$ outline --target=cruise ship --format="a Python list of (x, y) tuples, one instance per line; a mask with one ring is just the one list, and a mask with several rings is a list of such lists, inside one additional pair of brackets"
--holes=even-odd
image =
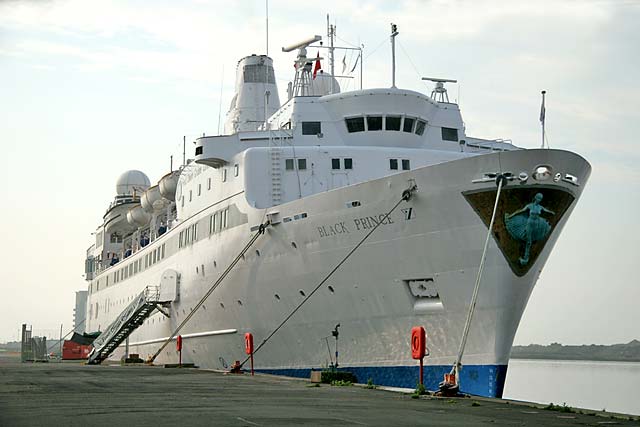
[[(101, 331), (88, 362), (116, 361), (133, 352), (156, 363), (178, 363), (175, 336), (181, 335), (183, 362), (225, 371), (245, 359), (245, 334), (251, 333), (256, 344), (254, 358), (256, 371), (305, 378), (315, 369), (336, 368), (352, 372), (361, 383), (414, 388), (418, 380), (418, 361), (412, 358), (411, 329), (424, 326), (428, 355), (423, 362), (426, 389), (436, 390), (445, 373), (454, 372), (461, 391), (475, 395), (501, 397), (512, 343), (531, 292), (588, 179), (591, 165), (576, 153), (554, 149), (521, 149), (508, 140), (483, 139), (467, 135), (459, 106), (448, 98), (445, 79), (430, 79), (435, 86), (430, 95), (395, 87), (395, 64), (391, 87), (342, 91), (336, 74), (319, 66), (334, 61), (333, 26), (328, 46), (321, 45), (319, 35), (287, 48), (294, 66), (284, 102), (280, 101), (272, 60), (268, 55), (249, 55), (238, 61), (234, 94), (222, 135), (197, 137), (181, 167), (171, 170), (153, 186), (144, 173), (131, 169), (117, 179), (116, 194), (94, 233), (95, 241), (87, 251), (85, 274), (88, 283), (86, 330)], [(326, 60), (307, 51), (328, 53)], [(391, 44), (398, 33), (393, 27)]]

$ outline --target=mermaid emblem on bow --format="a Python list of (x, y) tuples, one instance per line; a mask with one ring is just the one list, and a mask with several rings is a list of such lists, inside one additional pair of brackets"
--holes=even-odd
[(543, 198), (542, 193), (537, 193), (532, 202), (511, 214), (505, 214), (504, 217), (506, 228), (511, 237), (525, 243), (525, 248), (524, 255), (518, 259), (521, 265), (526, 265), (529, 261), (530, 251), (532, 243), (542, 240), (547, 237), (551, 229), (549, 222), (540, 215), (544, 212), (553, 215), (556, 213), (544, 207), (540, 204)]

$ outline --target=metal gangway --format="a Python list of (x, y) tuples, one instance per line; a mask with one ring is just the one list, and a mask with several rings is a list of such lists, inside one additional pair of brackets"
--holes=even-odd
[(161, 301), (160, 296), (160, 286), (147, 286), (118, 316), (93, 342), (93, 349), (89, 355), (87, 364), (99, 364), (104, 360), (136, 329), (153, 313), (156, 308), (162, 311), (160, 307), (169, 303), (171, 301)]

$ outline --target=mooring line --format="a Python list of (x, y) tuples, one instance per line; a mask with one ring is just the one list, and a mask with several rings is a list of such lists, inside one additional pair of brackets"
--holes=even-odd
[(244, 255), (249, 248), (253, 245), (260, 235), (264, 234), (265, 228), (271, 224), (268, 222), (261, 224), (257, 232), (252, 237), (250, 240), (227, 268), (206, 293), (169, 337), (157, 351), (146, 363), (152, 363), (155, 359), (169, 343), (195, 314), (200, 307), (210, 295), (220, 284), (228, 274)]
[[(403, 191), (401, 199), (397, 202), (389, 212), (385, 214), (384, 218), (377, 223), (349, 252), (318, 284), (284, 320), (255, 348), (253, 352), (254, 356), (289, 320), (326, 282), (351, 256), (371, 235), (392, 214), (403, 201), (408, 201), (411, 199), (413, 192), (418, 188), (414, 183), (411, 187)], [(252, 357), (248, 355), (240, 365), (241, 368)]]
[(503, 185), (507, 183), (507, 178), (501, 174), (496, 177), (497, 191), (492, 214), (486, 238), (478, 272), (466, 321), (464, 326), (463, 333), (457, 357), (450, 374), (455, 374), (456, 383), (459, 383), (459, 371), (461, 367), (461, 363), (473, 316), (475, 309), (486, 258), (487, 251), (491, 236), (493, 231), (493, 227), (498, 206), (500, 196)]

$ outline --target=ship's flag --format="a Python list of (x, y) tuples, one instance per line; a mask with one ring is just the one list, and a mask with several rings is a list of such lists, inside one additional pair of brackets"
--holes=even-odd
[(359, 59), (360, 61), (361, 52), (356, 59), (355, 63), (350, 72), (351, 73), (353, 73), (356, 68), (358, 64)]
[(545, 105), (545, 97), (546, 91), (542, 91), (542, 101), (541, 106), (540, 115), (539, 119), (542, 125), (543, 124), (544, 126), (546, 112)]
[(313, 79), (315, 79), (318, 71), (321, 69), (321, 65), (319, 53), (318, 51), (313, 72)]

